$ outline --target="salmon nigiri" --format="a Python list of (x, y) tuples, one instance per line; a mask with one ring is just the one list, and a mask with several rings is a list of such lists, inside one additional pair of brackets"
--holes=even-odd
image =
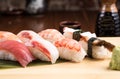
[(57, 49), (53, 44), (48, 41), (44, 39), (36, 33), (32, 31), (28, 30), (23, 30), (25, 31), (22, 31), (16, 35), (24, 42), (24, 43), (29, 49), (35, 57), (41, 60), (46, 61), (52, 61), (50, 62), (55, 63), (59, 56), (58, 50)]

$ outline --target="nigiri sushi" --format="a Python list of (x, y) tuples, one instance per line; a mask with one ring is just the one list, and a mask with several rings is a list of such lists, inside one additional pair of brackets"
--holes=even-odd
[(30, 52), (18, 37), (14, 34), (10, 32), (6, 31), (0, 31), (0, 59), (8, 60), (17, 61), (24, 67), (27, 67), (25, 66), (31, 62), (31, 61), (35, 59)]
[(11, 40), (8, 40), (0, 42), (0, 59), (8, 60), (17, 61), (24, 67), (28, 66), (26, 65), (28, 64), (33, 60), (35, 59), (27, 48), (24, 44), (17, 41)]
[(76, 62), (81, 62), (83, 60), (86, 55), (85, 51), (83, 49), (80, 44), (76, 41), (72, 39), (68, 39), (63, 36), (60, 32), (54, 29), (47, 29), (45, 30), (44, 30), (38, 33), (38, 34), (44, 38), (45, 39), (52, 42), (57, 48), (59, 52), (60, 56), (60, 58), (70, 60)]
[(16, 35), (24, 42), (24, 43), (29, 49), (35, 57), (41, 60), (46, 61), (52, 61), (50, 62), (55, 63), (59, 56), (58, 50), (57, 49), (53, 44), (48, 41), (44, 39), (36, 33), (30, 30), (24, 30), (20, 32)]
[(109, 47), (105, 47), (103, 43), (103, 45), (97, 45), (98, 42), (96, 44), (92, 44), (97, 40), (97, 41), (104, 41), (99, 39), (98, 39), (95, 33), (85, 32), (81, 33), (77, 32), (75, 37), (74, 33), (75, 35), (74, 31), (75, 32), (77, 31), (71, 28), (65, 27), (64, 30), (64, 34), (63, 35), (67, 38), (69, 38), (78, 37), (76, 38), (80, 40), (78, 40), (79, 42), (83, 47), (85, 51), (87, 51), (88, 56), (92, 58), (98, 59), (102, 59), (111, 58), (112, 53), (111, 52), (108, 48)]

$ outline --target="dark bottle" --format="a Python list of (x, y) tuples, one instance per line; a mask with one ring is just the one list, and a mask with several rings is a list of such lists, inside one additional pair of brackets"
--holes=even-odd
[(98, 15), (96, 25), (95, 32), (97, 36), (102, 37), (100, 36), (107, 37), (116, 36), (120, 36), (120, 20), (119, 16), (118, 11), (115, 4), (116, 0), (102, 0), (102, 8)]

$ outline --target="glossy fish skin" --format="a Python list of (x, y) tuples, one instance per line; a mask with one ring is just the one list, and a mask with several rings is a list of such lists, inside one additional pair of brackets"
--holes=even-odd
[(26, 67), (31, 61), (35, 59), (25, 45), (17, 41), (11, 40), (5, 40), (7, 41), (0, 42), (0, 50), (5, 50), (9, 52), (6, 52), (12, 54), (19, 63), (24, 67)]

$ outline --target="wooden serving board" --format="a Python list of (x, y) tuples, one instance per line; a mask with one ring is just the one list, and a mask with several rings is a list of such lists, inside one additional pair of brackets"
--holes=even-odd
[[(109, 65), (110, 59), (102, 60), (98, 60), (87, 58), (86, 58), (80, 63), (75, 63), (68, 61), (61, 61), (54, 64), (46, 63), (48, 64), (42, 64), (31, 66), (29, 66), (25, 68), (20, 67), (14, 68), (0, 69), (0, 79), (120, 79), (120, 71), (112, 70), (109, 69)], [(119, 45), (120, 47), (120, 37), (102, 37), (104, 38), (99, 38), (102, 39), (106, 40), (118, 46)], [(42, 63), (41, 61), (40, 63)]]

